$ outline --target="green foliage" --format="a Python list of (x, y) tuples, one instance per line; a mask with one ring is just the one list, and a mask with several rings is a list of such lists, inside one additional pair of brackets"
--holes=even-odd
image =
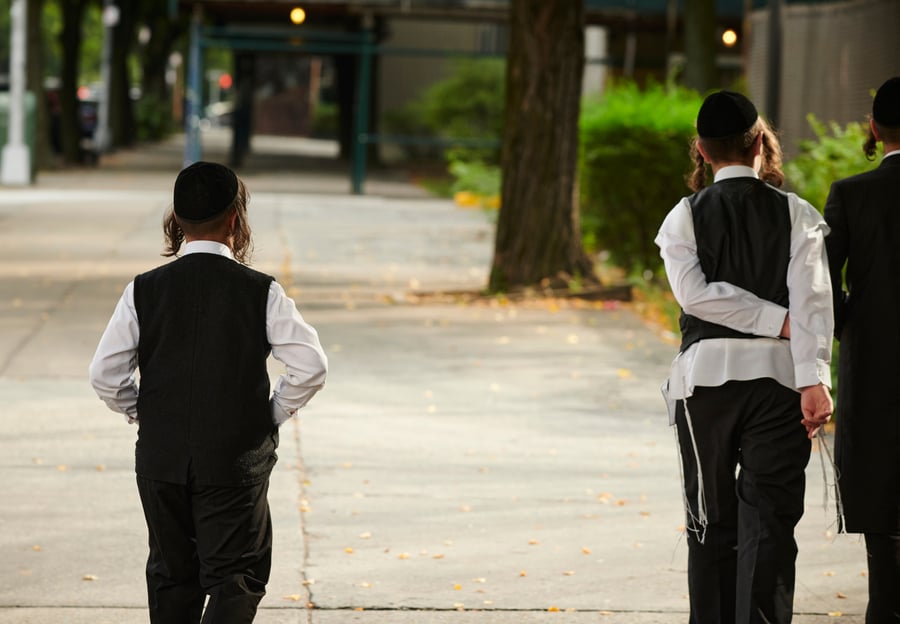
[(820, 210), (824, 209), (831, 182), (875, 168), (878, 164), (877, 160), (869, 161), (864, 154), (862, 148), (867, 136), (867, 127), (859, 123), (850, 123), (844, 128), (834, 122), (827, 124), (820, 122), (814, 115), (808, 114), (807, 119), (816, 136), (815, 140), (804, 140), (799, 142), (800, 152), (797, 157), (784, 165), (784, 172), (791, 186), (798, 194)]
[(170, 105), (168, 101), (160, 101), (158, 97), (152, 94), (145, 94), (135, 102), (135, 116), (137, 127), (137, 140), (142, 141), (155, 141), (165, 138), (173, 129), (173, 124)]
[(313, 115), (312, 124), (312, 131), (314, 136), (321, 138), (334, 138), (338, 136), (339, 121), (338, 114), (338, 108), (336, 104), (321, 101), (316, 104)]
[(449, 166), (450, 173), (454, 176), (455, 180), (452, 187), (453, 192), (469, 192), (484, 197), (494, 197), (499, 196), (501, 187), (501, 172), (498, 166), (476, 161), (453, 160)]
[[(387, 132), (407, 136), (449, 139), (499, 140), (502, 131), (504, 110), (505, 61), (501, 59), (483, 58), (454, 60), (450, 76), (431, 85), (414, 100), (401, 109), (385, 116), (384, 123)], [(499, 148), (479, 146), (457, 146), (448, 150), (448, 160), (477, 161), (493, 164), (499, 162)], [(419, 157), (441, 152), (434, 149), (410, 149), (410, 157)]]
[(685, 175), (690, 171), (689, 144), (695, 132), (694, 121), (702, 99), (696, 92), (677, 87), (652, 84), (643, 90), (633, 83), (622, 83), (610, 87), (600, 99), (587, 101), (582, 106), (580, 141), (581, 226), (588, 249), (607, 252), (612, 262), (632, 273), (647, 270), (656, 271), (662, 265), (653, 239), (667, 212), (684, 196), (690, 192), (685, 183)]

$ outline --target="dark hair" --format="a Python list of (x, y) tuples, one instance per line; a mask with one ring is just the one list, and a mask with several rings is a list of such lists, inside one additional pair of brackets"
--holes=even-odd
[(749, 129), (743, 133), (716, 139), (696, 137), (692, 140), (690, 147), (690, 156), (695, 165), (694, 170), (687, 176), (687, 184), (692, 191), (697, 192), (706, 186), (707, 178), (707, 163), (699, 149), (700, 145), (713, 162), (748, 162), (751, 157), (753, 145), (758, 136), (762, 134), (762, 164), (760, 174), (762, 180), (776, 187), (781, 187), (784, 182), (784, 175), (782, 171), (782, 150), (777, 136), (764, 119), (760, 116), (756, 123)]
[[(885, 140), (889, 143), (900, 143), (900, 127), (888, 127), (878, 123), (879, 122), (873, 122), (883, 143)], [(869, 161), (876, 159), (877, 147), (878, 140), (875, 136), (870, 125), (867, 131), (867, 136), (863, 146), (863, 151)]]
[[(242, 180), (238, 179), (238, 192), (233, 203), (225, 212), (211, 220), (200, 223), (190, 223), (179, 220), (171, 207), (167, 212), (163, 221), (165, 248), (161, 256), (170, 257), (178, 255), (187, 234), (194, 238), (201, 238), (218, 235), (225, 233), (229, 242), (229, 246), (235, 259), (243, 264), (249, 264), (253, 248), (251, 232), (247, 212), (250, 195)], [(233, 230), (225, 232), (225, 228), (232, 214), (236, 214)]]

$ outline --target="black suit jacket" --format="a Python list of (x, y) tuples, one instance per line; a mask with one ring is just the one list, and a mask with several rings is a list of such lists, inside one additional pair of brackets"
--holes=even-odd
[[(837, 425), (836, 454), (840, 488), (845, 507), (846, 529), (851, 532), (897, 532), (900, 528), (900, 404), (895, 398), (896, 387), (900, 387), (900, 154), (885, 158), (877, 169), (836, 182), (832, 185), (825, 209), (825, 218), (831, 230), (826, 243), (835, 300), (835, 335), (840, 340), (836, 418)], [(842, 271), (846, 263), (846, 290), (842, 289)]]

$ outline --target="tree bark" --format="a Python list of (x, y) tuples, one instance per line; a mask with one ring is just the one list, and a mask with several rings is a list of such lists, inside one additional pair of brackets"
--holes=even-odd
[(499, 216), (489, 287), (494, 292), (539, 284), (549, 278), (556, 286), (563, 285), (572, 277), (595, 283), (592, 261), (583, 250), (577, 216), (576, 182), (579, 139), (578, 131), (584, 55), (584, 5), (578, 0), (512, 0), (510, 12), (510, 45), (507, 59), (505, 125), (501, 158), (502, 180), (502, 205)]
[(128, 66), (128, 59), (131, 53), (131, 46), (136, 39), (135, 32), (137, 17), (137, 8), (134, 3), (119, 3), (120, 16), (118, 22), (112, 31), (112, 43), (110, 57), (109, 112), (109, 128), (112, 147), (125, 147), (133, 144), (136, 137), (136, 128), (134, 110), (130, 96), (131, 83)]
[(716, 66), (716, 27), (715, 0), (685, 0), (684, 11), (684, 42), (686, 62), (684, 80), (685, 85), (698, 91), (704, 93), (716, 87), (718, 82)]
[(77, 96), (80, 52), (82, 37), (82, 20), (87, 0), (68, 0), (60, 3), (62, 11), (63, 25), (59, 36), (62, 55), (61, 64), (61, 76), (60, 99), (61, 113), (60, 128), (63, 157), (66, 163), (78, 163), (80, 159), (81, 126), (80, 122)]
[(43, 81), (43, 58), (42, 11), (45, 0), (30, 0), (27, 4), (27, 90), (33, 94), (35, 99), (35, 131), (34, 154), (32, 154), (32, 166), (34, 170), (49, 168), (53, 163), (50, 134), (50, 121)]

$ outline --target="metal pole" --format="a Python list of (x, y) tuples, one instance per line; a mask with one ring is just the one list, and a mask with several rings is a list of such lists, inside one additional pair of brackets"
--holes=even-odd
[(202, 101), (202, 69), (201, 44), (202, 6), (195, 3), (192, 18), (190, 32), (190, 46), (187, 72), (185, 128), (186, 137), (183, 164), (187, 166), (200, 160), (202, 156), (202, 151), (200, 133), (200, 116)]
[(370, 111), (371, 91), (372, 40), (371, 31), (367, 31), (364, 41), (361, 45), (359, 56), (359, 67), (357, 77), (357, 82), (353, 138), (352, 171), (352, 194), (363, 194), (363, 186), (366, 174), (367, 144), (365, 139), (368, 132), (368, 120)]
[(26, 9), (25, 0), (13, 0), (10, 9), (11, 22), (10, 81), (7, 141), (2, 150), (2, 167), (0, 167), (0, 183), (7, 185), (30, 185), (31, 159), (29, 147), (24, 143), (25, 113), (26, 47)]

